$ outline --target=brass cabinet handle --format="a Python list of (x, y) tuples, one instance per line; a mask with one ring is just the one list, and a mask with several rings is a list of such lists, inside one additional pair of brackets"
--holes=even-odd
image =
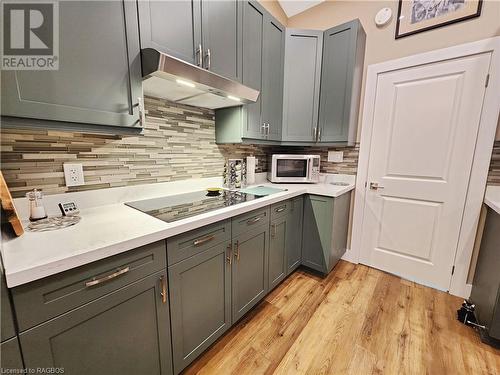
[(230, 244), (232, 243), (228, 244), (227, 249), (226, 261), (230, 266), (232, 263), (232, 253), (231, 255), (232, 248), (232, 244)]
[(236, 260), (239, 261), (240, 257), (239, 242), (240, 241), (236, 241), (235, 244), (235, 251), (234, 255)]
[(286, 209), (286, 205), (283, 205), (283, 206), (276, 208), (275, 211), (277, 213), (282, 212)]
[(214, 239), (216, 237), (213, 235), (209, 235), (209, 236), (199, 239), (195, 240), (193, 243), (194, 246), (198, 246), (202, 244), (210, 241)]
[(166, 278), (165, 276), (161, 276), (160, 278), (161, 288), (161, 292), (160, 294), (162, 298), (162, 303), (166, 303), (167, 301), (167, 291)]
[(247, 224), (250, 225), (254, 224), (262, 219), (260, 218), (262, 217), (258, 217), (254, 218), (250, 220), (247, 221)]
[(276, 236), (276, 224), (272, 224), (271, 227), (271, 236), (274, 237)]
[(111, 280), (115, 278), (128, 272), (129, 272), (130, 268), (130, 267), (127, 266), (126, 268), (120, 269), (113, 273), (98, 279), (92, 279), (91, 281), (87, 281), (85, 284), (86, 287), (91, 287)]

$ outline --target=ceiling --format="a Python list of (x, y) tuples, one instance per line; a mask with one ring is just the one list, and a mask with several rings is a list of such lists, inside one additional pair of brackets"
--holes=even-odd
[(287, 17), (291, 17), (321, 3), (326, 0), (278, 0)]

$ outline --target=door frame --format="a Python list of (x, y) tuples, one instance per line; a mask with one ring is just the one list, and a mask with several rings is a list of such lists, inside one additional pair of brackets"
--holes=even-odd
[(363, 218), (366, 200), (366, 187), (370, 155), (377, 84), (378, 75), (386, 72), (468, 56), (476, 54), (492, 53), (489, 82), (485, 92), (483, 106), (476, 143), (459, 238), (454, 261), (454, 272), (451, 276), (450, 283), (448, 290), (450, 294), (466, 298), (470, 296), (472, 284), (466, 284), (484, 195), (500, 109), (500, 75), (494, 72), (500, 72), (500, 37), (494, 37), (473, 42), (405, 57), (367, 66), (366, 85), (363, 109), (360, 147), (353, 216), (351, 249), (346, 252), (344, 259), (355, 263), (359, 263), (361, 249), (361, 241), (363, 230)]

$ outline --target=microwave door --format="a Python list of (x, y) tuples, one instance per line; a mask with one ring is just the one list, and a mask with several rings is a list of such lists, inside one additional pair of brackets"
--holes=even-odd
[(307, 182), (310, 174), (310, 167), (308, 159), (304, 158), (297, 159), (287, 158), (280, 158), (276, 160), (276, 180), (280, 182)]

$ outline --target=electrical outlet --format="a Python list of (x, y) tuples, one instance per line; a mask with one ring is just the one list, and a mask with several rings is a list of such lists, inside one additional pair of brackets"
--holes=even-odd
[(328, 151), (328, 162), (334, 162), (338, 163), (343, 162), (343, 151)]
[(83, 168), (82, 164), (76, 164), (64, 163), (63, 166), (66, 185), (67, 187), (84, 185), (85, 183), (84, 181)]

